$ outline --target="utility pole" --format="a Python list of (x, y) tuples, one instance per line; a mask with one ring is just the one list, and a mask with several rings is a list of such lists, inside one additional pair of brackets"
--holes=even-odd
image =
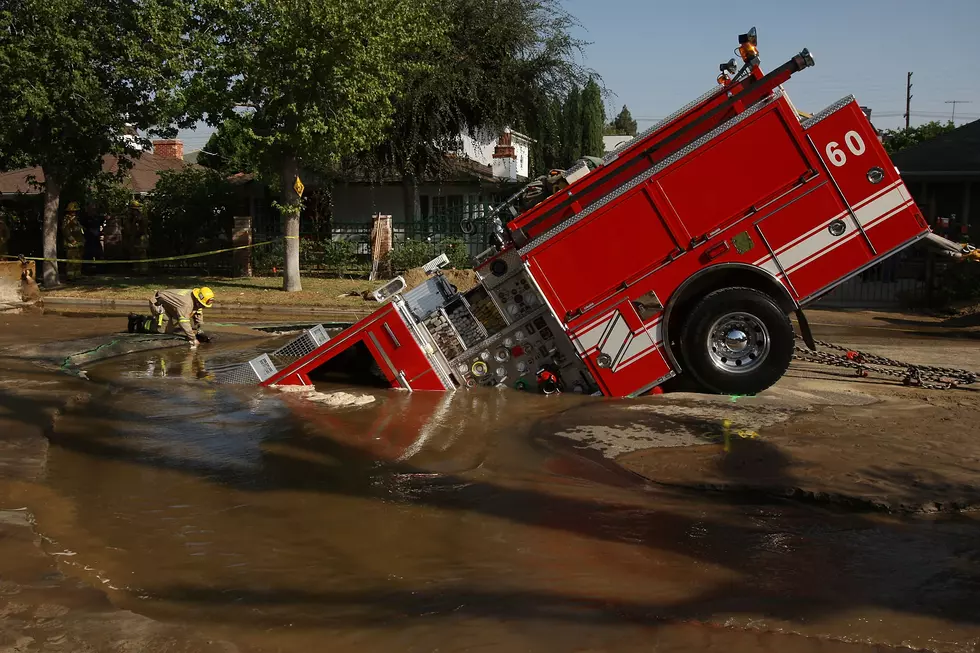
[(910, 104), (912, 96), (911, 92), (912, 86), (911, 80), (913, 73), (908, 71), (907, 76), (906, 103), (906, 111), (904, 115), (905, 121), (905, 130), (909, 129), (910, 125)]
[(973, 101), (953, 100), (944, 102), (947, 104), (953, 104), (951, 119), (951, 123), (955, 121), (955, 110), (956, 104), (965, 103), (970, 103)]

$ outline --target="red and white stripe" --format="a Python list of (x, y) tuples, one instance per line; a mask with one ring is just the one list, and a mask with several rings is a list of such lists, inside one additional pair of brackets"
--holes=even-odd
[[(776, 249), (775, 257), (768, 255), (756, 261), (756, 265), (762, 267), (777, 277), (783, 277), (782, 272), (789, 274), (829, 253), (860, 235), (860, 231), (846, 210), (834, 216), (830, 217), (809, 231)], [(858, 222), (865, 231), (884, 222), (912, 205), (913, 201), (902, 181), (897, 181), (853, 205), (852, 210)], [(846, 228), (842, 235), (835, 236), (829, 232), (829, 224), (835, 220), (843, 220)]]
[(584, 357), (596, 354), (606, 354), (612, 359), (611, 372), (617, 372), (654, 351), (661, 343), (661, 316), (646, 324), (636, 333), (632, 332), (619, 310), (614, 310), (590, 323), (571, 336), (572, 341), (579, 353)]

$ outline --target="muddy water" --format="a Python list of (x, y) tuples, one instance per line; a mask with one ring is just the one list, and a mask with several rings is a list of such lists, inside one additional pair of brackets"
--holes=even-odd
[(201, 380), (207, 355), (219, 362), (246, 357), (251, 352), (219, 348), (195, 353), (180, 349), (127, 357), (89, 368), (97, 392), (59, 417), (52, 432), (43, 491), (35, 508), (39, 526), (65, 570), (105, 589), (116, 604), (154, 618), (193, 626), (255, 651), (674, 651), (856, 651), (908, 646), (940, 651), (973, 651), (980, 642), (980, 579), (979, 526), (966, 517), (901, 521), (787, 503), (758, 503), (721, 494), (685, 493), (652, 486), (586, 450), (552, 437), (551, 424), (595, 407), (593, 398), (543, 398), (506, 391), (466, 392), (449, 395), (372, 392), (377, 400), (366, 408), (335, 409), (265, 390), (210, 385)]

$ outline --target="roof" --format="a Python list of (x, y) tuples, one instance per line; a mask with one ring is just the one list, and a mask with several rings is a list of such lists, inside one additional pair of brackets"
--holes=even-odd
[[(124, 184), (132, 190), (134, 194), (143, 194), (151, 192), (157, 183), (159, 172), (166, 170), (177, 170), (186, 168), (189, 164), (179, 159), (161, 157), (145, 151), (137, 158), (132, 158), (132, 168), (128, 171)], [(42, 189), (28, 181), (31, 176), (39, 184), (44, 183), (44, 174), (39, 166), (0, 173), (0, 194), (40, 194)], [(103, 158), (103, 172), (112, 173), (118, 172), (118, 157), (110, 155)]]
[[(423, 183), (441, 181), (464, 181), (475, 180), (481, 182), (500, 184), (510, 183), (506, 180), (500, 179), (493, 176), (492, 166), (483, 164), (467, 157), (448, 154), (444, 154), (442, 164), (441, 171), (435, 171), (419, 181)], [(401, 181), (401, 176), (392, 170), (382, 173), (380, 177), (373, 176), (364, 168), (356, 166), (339, 172), (341, 179), (347, 183), (397, 183)]]
[(936, 177), (945, 176), (980, 176), (980, 119), (936, 137), (904, 149), (891, 156), (893, 162), (903, 175)]

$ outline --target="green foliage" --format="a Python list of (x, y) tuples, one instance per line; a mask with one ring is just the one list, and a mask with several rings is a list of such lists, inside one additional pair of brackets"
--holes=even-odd
[(559, 99), (554, 99), (546, 105), (541, 126), (537, 135), (541, 166), (537, 170), (538, 174), (544, 174), (553, 169), (557, 169), (566, 167), (563, 161), (562, 126), (562, 108)]
[(232, 228), (235, 199), (234, 189), (220, 173), (208, 169), (190, 168), (178, 171), (163, 171), (153, 193), (143, 207), (149, 220), (151, 256), (165, 256), (191, 253), (228, 244), (226, 239)]
[(223, 121), (211, 136), (198, 157), (199, 164), (221, 172), (229, 176), (239, 173), (258, 173), (261, 169), (257, 147), (257, 138), (252, 129), (251, 114), (236, 114)]
[[(3, 36), (0, 60), (0, 160), (6, 165), (41, 165), (45, 175), (44, 252), (47, 257), (56, 255), (58, 212), (61, 188), (73, 182), (79, 187), (100, 172), (103, 155), (125, 151), (124, 132), (168, 124), (179, 109), (184, 72), (190, 65), (194, 13), (190, 3), (171, 0), (143, 0), (136, 2), (73, 0), (8, 0), (0, 5), (0, 32)], [(44, 264), (44, 284), (57, 284), (57, 270), (52, 264)]]
[(282, 240), (278, 240), (271, 244), (253, 248), (251, 251), (251, 259), (253, 274), (260, 276), (272, 276), (274, 268), (278, 273), (281, 270), (285, 256), (285, 245)]
[(471, 267), (471, 262), (465, 242), (461, 238), (448, 237), (443, 239), (438, 243), (431, 243), (421, 240), (409, 239), (395, 243), (393, 250), (389, 253), (389, 260), (395, 270), (400, 272), (420, 267), (444, 253), (450, 259), (449, 267), (460, 269), (466, 269)]
[(956, 261), (945, 265), (939, 269), (934, 282), (935, 287), (932, 297), (935, 306), (947, 306), (951, 304), (967, 301), (980, 301), (980, 264), (969, 261)]
[(625, 104), (619, 114), (606, 126), (605, 133), (612, 135), (623, 135), (636, 136), (638, 132), (637, 122), (633, 119), (629, 110)]
[[(435, 3), (435, 20), (445, 25), (444, 38), (433, 40), (424, 56), (433, 69), (408, 75), (394, 96), (394, 123), (388, 138), (368, 155), (348, 162), (349, 166), (373, 177), (393, 173), (401, 176), (410, 187), (421, 179), (447, 175), (445, 151), (459, 150), (461, 134), (496, 136), (507, 126), (529, 134), (537, 140), (531, 156), (533, 168), (554, 165), (563, 158), (560, 153), (542, 154), (537, 138), (542, 128), (560, 131), (560, 111), (550, 127), (540, 125), (553, 101), (561, 101), (571, 84), (585, 77), (575, 58), (583, 43), (569, 35), (576, 22), (556, 0), (441, 0)], [(407, 215), (417, 214), (411, 187), (405, 198)], [(560, 137), (552, 140), (559, 147)]]
[(405, 239), (404, 241), (395, 243), (393, 248), (389, 255), (389, 260), (396, 271), (406, 271), (423, 265), (435, 257), (431, 256), (432, 248), (431, 244), (421, 240)]
[(279, 0), (210, 0), (202, 5), (212, 41), (204, 61), (205, 70), (193, 78), (191, 94), (200, 110), (224, 120), (232, 119), (234, 106), (253, 109), (248, 130), (254, 135), (258, 154), (274, 157), (293, 154), (309, 167), (331, 166), (344, 156), (378, 144), (390, 124), (393, 111), (391, 96), (406, 74), (430, 70), (422, 55), (431, 42), (440, 38), (442, 27), (431, 20), (429, 3), (398, 0), (346, 0), (342, 2), (283, 2)]
[(306, 269), (324, 268), (340, 277), (356, 262), (357, 246), (354, 242), (344, 240), (308, 240), (301, 240), (301, 268)]
[(121, 183), (116, 175), (108, 174), (100, 174), (95, 177), (86, 194), (86, 207), (97, 215), (122, 216), (129, 210), (133, 197), (132, 191)]
[(100, 170), (103, 154), (124, 151), (122, 137), (127, 128), (146, 128), (166, 122), (176, 109), (187, 50), (186, 37), (192, 15), (190, 4), (168, 0), (143, 0), (139, 2), (92, 2), (85, 0), (7, 0), (0, 10), (0, 33), (5, 35), (0, 57), (0, 86), (6, 90), (0, 97), (0, 153), (30, 165), (40, 165), (55, 172), (94, 175)]
[[(300, 241), (299, 247), (300, 255), (300, 266), (303, 271), (326, 271), (337, 276), (342, 276), (357, 265), (357, 242), (342, 240), (322, 240), (304, 237)], [(274, 271), (281, 274), (285, 253), (284, 243), (280, 240), (273, 244), (252, 249), (252, 268), (256, 275), (271, 275)]]
[(941, 123), (937, 121), (932, 121), (924, 124), (906, 129), (890, 130), (885, 130), (882, 135), (883, 144), (889, 155), (893, 154), (903, 149), (931, 139), (955, 129), (955, 125), (952, 121)]
[(444, 25), (431, 17), (435, 0), (346, 0), (342, 2), (262, 0), (200, 0), (200, 16), (210, 38), (202, 55), (202, 69), (193, 76), (189, 96), (198, 113), (207, 113), (209, 121), (228, 120), (236, 107), (249, 107), (253, 112), (250, 120), (257, 156), (280, 181), (280, 209), (287, 239), (284, 272), (284, 290), (300, 290), (298, 245), (300, 197), (292, 188), (302, 169), (327, 170), (343, 158), (380, 144), (390, 126), (394, 108), (392, 99), (407, 75), (429, 73), (432, 67), (426, 54), (441, 39)]
[(444, 252), (449, 259), (449, 267), (459, 269), (467, 269), (472, 267), (471, 258), (466, 244), (461, 238), (444, 238), (435, 248), (436, 250), (430, 260)]
[(582, 99), (581, 92), (577, 86), (573, 86), (565, 100), (563, 107), (563, 139), (564, 159), (567, 167), (582, 156)]
[(601, 94), (601, 90), (595, 80), (591, 77), (582, 92), (581, 100), (582, 106), (582, 156), (600, 157), (604, 154), (603, 139), (603, 127), (605, 123), (605, 114)]

